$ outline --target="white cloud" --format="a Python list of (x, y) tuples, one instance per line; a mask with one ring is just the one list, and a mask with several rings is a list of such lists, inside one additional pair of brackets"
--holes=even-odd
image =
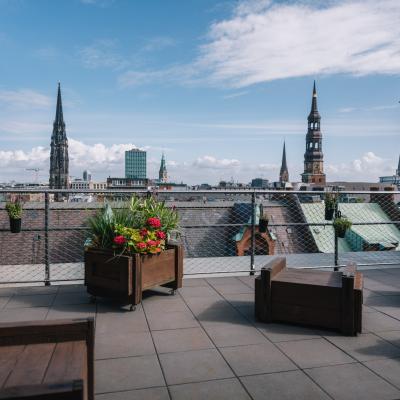
[(365, 153), (359, 158), (347, 163), (331, 164), (326, 165), (325, 170), (329, 181), (338, 180), (361, 181), (378, 181), (379, 176), (392, 175), (395, 173), (395, 169), (393, 165), (393, 160), (380, 157), (373, 152), (371, 151)]
[[(125, 151), (137, 147), (133, 144), (115, 144), (108, 146), (100, 143), (89, 145), (77, 140), (69, 138), (69, 154), (71, 175), (80, 175), (82, 170), (89, 168), (94, 173), (101, 174), (103, 177), (108, 174), (116, 174), (119, 176), (123, 176), (124, 158)], [(24, 176), (25, 169), (30, 167), (39, 168), (44, 172), (39, 175), (45, 180), (47, 180), (47, 172), (49, 168), (49, 157), (50, 149), (47, 147), (37, 146), (28, 151), (18, 150), (0, 151), (0, 168), (6, 168), (7, 173), (11, 176), (20, 178)]]
[(218, 159), (212, 156), (206, 155), (196, 159), (193, 164), (193, 166), (200, 168), (205, 168), (205, 169), (209, 168), (214, 169), (228, 169), (240, 167), (240, 163), (239, 160), (233, 159)]
[(124, 162), (124, 157), (125, 151), (126, 151), (137, 147), (133, 144), (114, 144), (108, 147), (101, 143), (98, 143), (93, 145), (89, 145), (77, 140), (69, 139), (69, 156), (71, 165), (78, 167), (82, 167), (101, 168), (105, 167), (108, 169), (114, 165), (118, 165)]
[(15, 166), (20, 164), (23, 165), (27, 165), (31, 166), (33, 162), (34, 163), (38, 163), (40, 164), (47, 160), (49, 156), (48, 153), (48, 149), (40, 146), (34, 148), (27, 152), (20, 150), (10, 151), (6, 151), (0, 150), (0, 166), (2, 167)]
[(118, 78), (121, 86), (174, 83), (184, 85), (207, 84), (238, 88), (279, 79), (307, 76), (338, 74), (366, 75), (371, 74), (400, 74), (400, 25), (398, 19), (400, 12), (400, 2), (396, 0), (313, 0), (292, 1), (248, 0), (239, 2), (228, 18), (212, 23), (206, 36), (206, 41), (199, 49), (199, 55), (193, 61), (186, 64), (169, 65), (162, 69), (135, 70), (127, 71)]
[(209, 33), (209, 42), (202, 47), (202, 53), (197, 62), (205, 70), (209, 71), (209, 81), (216, 83), (224, 83), (233, 87), (243, 87), (253, 84), (284, 78), (323, 74), (346, 73), (359, 75), (370, 74), (400, 74), (400, 26), (398, 18), (400, 11), (400, 2), (396, 0), (341, 0), (327, 2), (317, 1), (288, 2), (254, 1), (241, 2), (236, 9), (231, 18), (213, 23)]
[(0, 103), (6, 106), (13, 108), (35, 108), (46, 109), (50, 107), (52, 103), (51, 98), (39, 92), (29, 89), (21, 89), (17, 90), (0, 90)]
[[(225, 158), (209, 155), (204, 155), (194, 159), (180, 160), (170, 159), (167, 152), (167, 168), (171, 181), (182, 182), (192, 184), (205, 182), (216, 183), (220, 180), (229, 180), (233, 177), (240, 182), (249, 182), (252, 178), (261, 176), (272, 181), (278, 179), (280, 163), (268, 162), (257, 163), (256, 161)], [(95, 180), (103, 180), (108, 176), (124, 176), (124, 157), (125, 151), (137, 147), (131, 143), (106, 145), (102, 143), (89, 144), (70, 138), (69, 142), (70, 176), (80, 176), (84, 169), (91, 170)], [(396, 160), (386, 159), (371, 151), (352, 161), (335, 164), (324, 163), (328, 181), (378, 181), (379, 176), (394, 174)], [(37, 146), (29, 150), (0, 150), (0, 156), (1, 180), (16, 179), (28, 181), (32, 179), (32, 173), (25, 168), (40, 168), (39, 179), (44, 182), (48, 181), (49, 159), (49, 147)], [(160, 149), (148, 146), (148, 176), (152, 178), (157, 177), (160, 164)], [(289, 165), (289, 174), (294, 181), (298, 180), (303, 165), (299, 163)]]

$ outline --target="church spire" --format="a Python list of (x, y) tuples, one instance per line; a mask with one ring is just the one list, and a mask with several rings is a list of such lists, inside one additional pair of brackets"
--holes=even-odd
[(56, 126), (61, 127), (65, 126), (63, 118), (63, 114), (62, 103), (61, 93), (60, 82), (58, 82), (57, 104), (56, 107), (56, 114), (54, 124)]
[[(51, 139), (50, 154), (50, 170), (49, 187), (52, 189), (68, 189), (69, 185), (69, 167), (68, 144), (63, 116), (60, 82), (58, 85), (57, 101), (56, 110), (56, 114), (53, 126), (53, 131)], [(61, 201), (68, 196), (58, 192), (55, 196), (55, 201)]]
[(320, 115), (318, 111), (317, 98), (316, 83), (314, 79), (313, 91), (312, 98), (311, 110), (309, 115), (308, 118), (309, 121), (314, 120), (320, 119)]
[(289, 176), (286, 158), (286, 154), (285, 141), (284, 141), (282, 157), (282, 162), (280, 171), (280, 175), (279, 179), (280, 183), (285, 183), (289, 181)]

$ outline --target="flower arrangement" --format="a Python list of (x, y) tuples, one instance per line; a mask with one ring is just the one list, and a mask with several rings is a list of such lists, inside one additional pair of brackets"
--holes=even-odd
[(95, 216), (89, 219), (90, 235), (88, 242), (88, 247), (93, 248), (112, 249), (115, 253), (124, 254), (131, 254), (135, 253), (144, 254), (157, 254), (165, 250), (167, 241), (172, 231), (176, 230), (178, 226), (178, 213), (173, 209), (167, 208), (163, 202), (158, 202), (152, 198), (141, 199), (137, 197), (132, 197), (130, 201), (121, 208), (112, 208), (109, 204)]

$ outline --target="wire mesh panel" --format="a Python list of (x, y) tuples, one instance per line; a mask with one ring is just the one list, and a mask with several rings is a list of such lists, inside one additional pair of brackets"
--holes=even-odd
[[(31, 282), (44, 281), (45, 277), (45, 251), (44, 218), (45, 213), (44, 204), (44, 193), (31, 193), (22, 191), (17, 193), (0, 193), (0, 283)], [(21, 233), (12, 233), (10, 230), (10, 222), (8, 214), (5, 208), (6, 202), (14, 202), (16, 201), (20, 202), (23, 206), (21, 229)]]
[[(184, 273), (188, 275), (235, 272), (258, 270), (274, 257), (284, 254), (290, 267), (308, 268), (340, 266), (352, 261), (360, 265), (400, 264), (400, 227), (399, 192), (341, 192), (247, 191), (169, 192), (99, 191), (85, 192), (69, 191), (56, 199), (53, 191), (1, 192), (0, 213), (0, 283), (21, 282), (74, 281), (83, 279), (84, 244), (88, 236), (88, 219), (102, 210), (107, 203), (115, 208), (128, 207), (131, 196), (147, 197), (153, 196), (178, 212), (180, 227), (180, 240), (184, 248)], [(6, 201), (12, 200), (16, 196), (23, 200), (24, 206), (22, 232), (17, 234), (10, 233), (8, 216), (4, 207)], [(338, 231), (338, 226), (345, 220), (350, 223), (344, 233)]]

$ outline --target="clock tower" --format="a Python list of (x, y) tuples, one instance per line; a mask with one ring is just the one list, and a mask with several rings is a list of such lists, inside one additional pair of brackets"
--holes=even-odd
[(311, 110), (308, 119), (308, 129), (306, 137), (306, 150), (304, 156), (304, 171), (302, 174), (302, 182), (312, 184), (325, 186), (326, 180), (326, 176), (323, 171), (322, 134), (320, 128), (320, 123), (321, 117), (318, 111), (316, 86), (314, 81)]

